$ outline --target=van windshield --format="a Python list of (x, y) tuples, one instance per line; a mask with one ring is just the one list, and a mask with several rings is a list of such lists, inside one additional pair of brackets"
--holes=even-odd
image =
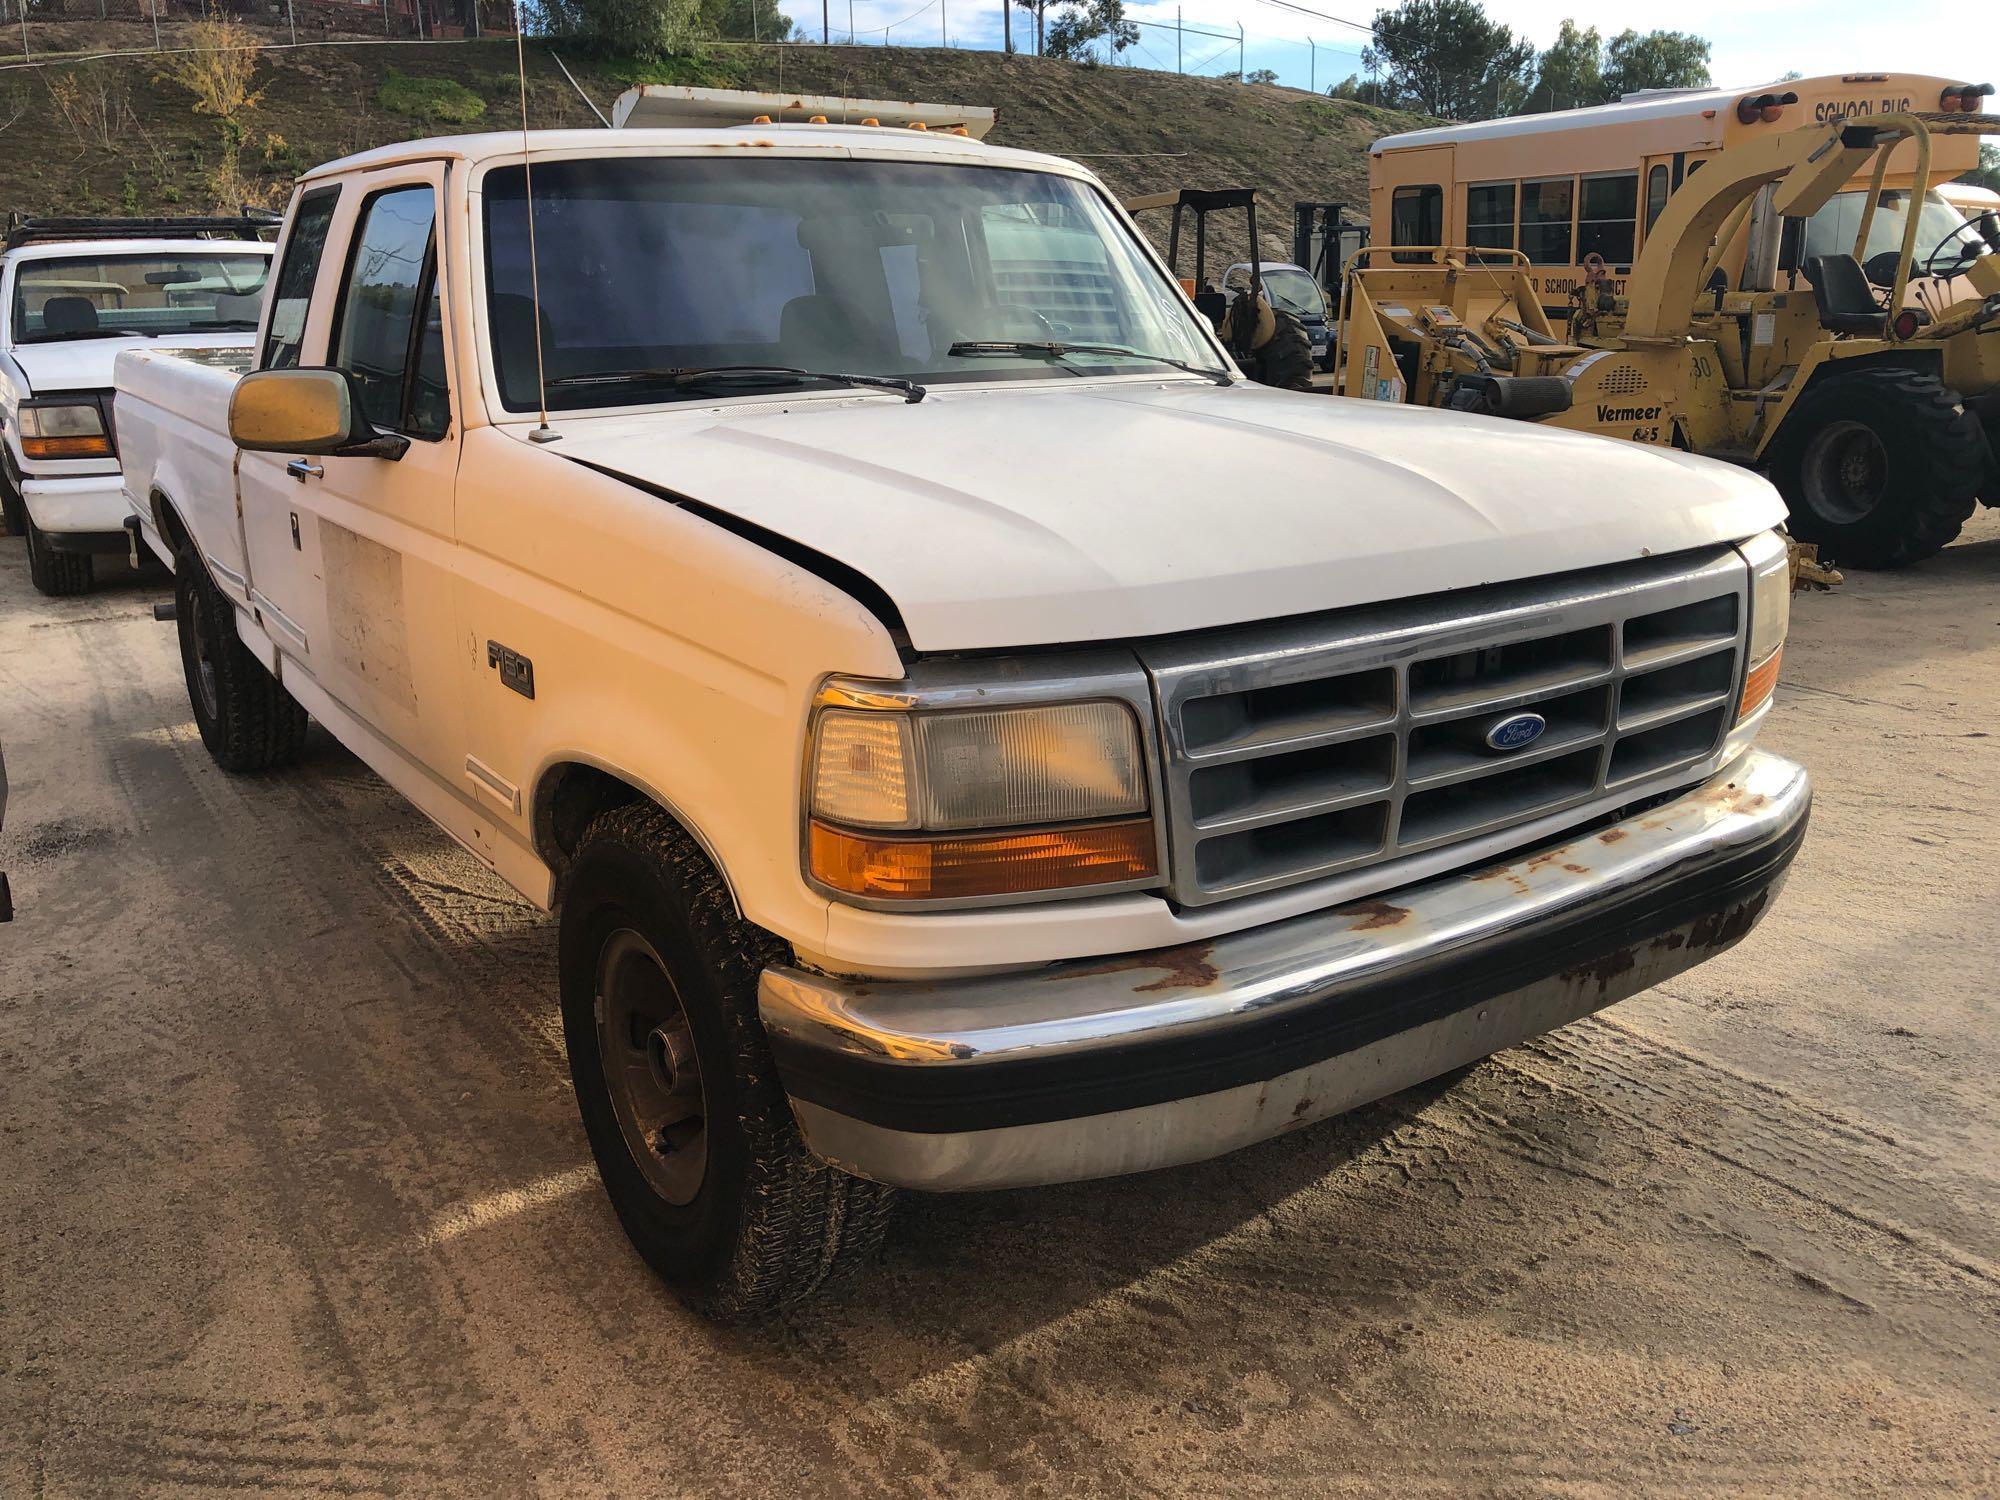
[[(1088, 184), (1039, 172), (937, 164), (729, 157), (723, 160), (653, 157), (536, 162), (532, 176), (540, 277), (542, 353), (552, 409), (711, 398), (712, 386), (672, 387), (642, 374), (731, 366), (785, 366), (939, 382), (1118, 373), (1179, 374), (1163, 361), (1184, 361), (1221, 374), (1224, 365), (1181, 298)], [(534, 315), (521, 167), (494, 168), (483, 182), (489, 330), (503, 404), (513, 412), (537, 407)], [(1007, 351), (1008, 343), (1117, 346), (1137, 353)], [(631, 383), (586, 378), (634, 371)]]
[(175, 253), (144, 255), (84, 255), (24, 259), (17, 266), (10, 328), (15, 343), (37, 343), (137, 335), (144, 336), (255, 330), (270, 262), (266, 255)]

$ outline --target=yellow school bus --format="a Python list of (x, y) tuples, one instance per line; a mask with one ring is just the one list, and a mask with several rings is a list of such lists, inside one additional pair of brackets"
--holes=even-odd
[[(1769, 132), (1902, 111), (1979, 112), (1993, 87), (1944, 77), (1908, 74), (1852, 74), (1791, 81), (1748, 90), (1705, 89), (1645, 91), (1603, 106), (1433, 128), (1382, 138), (1370, 150), (1371, 235), (1376, 245), (1460, 245), (1523, 252), (1542, 302), (1560, 317), (1580, 283), (1595, 278), (1613, 295), (1622, 295), (1631, 266), (1672, 191), (1717, 152)], [(1892, 157), (1870, 228), (1870, 248), (1896, 249), (1913, 195), (1918, 204), (1920, 253), (1963, 219), (1932, 190), (1977, 165), (1978, 138), (1958, 135), (1935, 140), (1928, 182), (1916, 185), (1913, 148), (1907, 143)], [(1869, 184), (1859, 180), (1803, 225), (1790, 225), (1780, 269), (1795, 270), (1808, 255), (1853, 251)], [(1738, 284), (1746, 230), (1721, 261), (1732, 287)]]

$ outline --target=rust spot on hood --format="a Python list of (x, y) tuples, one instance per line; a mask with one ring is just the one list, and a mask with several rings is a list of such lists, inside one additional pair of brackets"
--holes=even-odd
[(1628, 836), (1625, 830), (1615, 827), (1606, 830), (1597, 835), (1598, 841), (1607, 845), (1614, 844), (1623, 840)]
[(1377, 900), (1357, 903), (1343, 909), (1345, 913), (1361, 919), (1354, 924), (1357, 930), (1373, 930), (1395, 926), (1409, 919), (1411, 914), (1408, 909)]

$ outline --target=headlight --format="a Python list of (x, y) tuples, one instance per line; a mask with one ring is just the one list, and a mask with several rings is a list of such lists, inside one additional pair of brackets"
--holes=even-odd
[(809, 764), (807, 860), (812, 879), (836, 893), (894, 900), (932, 900), (1008, 896), (1151, 880), (1159, 870), (1138, 721), (1129, 705), (1113, 700), (929, 711), (913, 704), (878, 708), (824, 707), (816, 720)]
[(94, 400), (24, 403), (20, 409), (21, 445), (24, 457), (35, 459), (67, 459), (111, 456), (113, 451), (101, 409)]
[(1737, 722), (1747, 719), (1769, 700), (1777, 681), (1789, 619), (1791, 589), (1789, 551), (1785, 538), (1777, 532), (1765, 532), (1739, 548), (1751, 568), (1750, 624), (1748, 640), (1748, 669), (1739, 705)]

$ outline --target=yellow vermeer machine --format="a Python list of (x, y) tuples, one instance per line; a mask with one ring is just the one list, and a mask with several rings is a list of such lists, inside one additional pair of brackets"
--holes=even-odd
[[(1620, 299), (1583, 287), (1566, 323), (1549, 319), (1520, 252), (1469, 247), (1372, 247), (1357, 254), (1343, 281), (1338, 364), (1341, 393), (1530, 420), (1729, 459), (1767, 471), (1791, 503), (1793, 533), (1856, 566), (1895, 566), (1932, 554), (1955, 536), (1980, 496), (2000, 504), (1994, 442), (1964, 402), (2000, 388), (2000, 258), (1978, 234), (1937, 247), (1921, 243), (1923, 220), (1905, 213), (1900, 248), (1862, 263), (1880, 193), (1869, 193), (1852, 254), (1812, 256), (1802, 266), (1804, 285), (1776, 286), (1786, 225), (1808, 218), (1871, 166), (1878, 187), (1892, 152), (1908, 142), (1926, 181), (1932, 136), (1994, 133), (1992, 116), (1944, 113), (1891, 113), (1765, 136), (1721, 151), (1674, 191), (1649, 233)], [(1723, 251), (1747, 221), (1750, 247), (1739, 289), (1728, 290), (1717, 275)]]

